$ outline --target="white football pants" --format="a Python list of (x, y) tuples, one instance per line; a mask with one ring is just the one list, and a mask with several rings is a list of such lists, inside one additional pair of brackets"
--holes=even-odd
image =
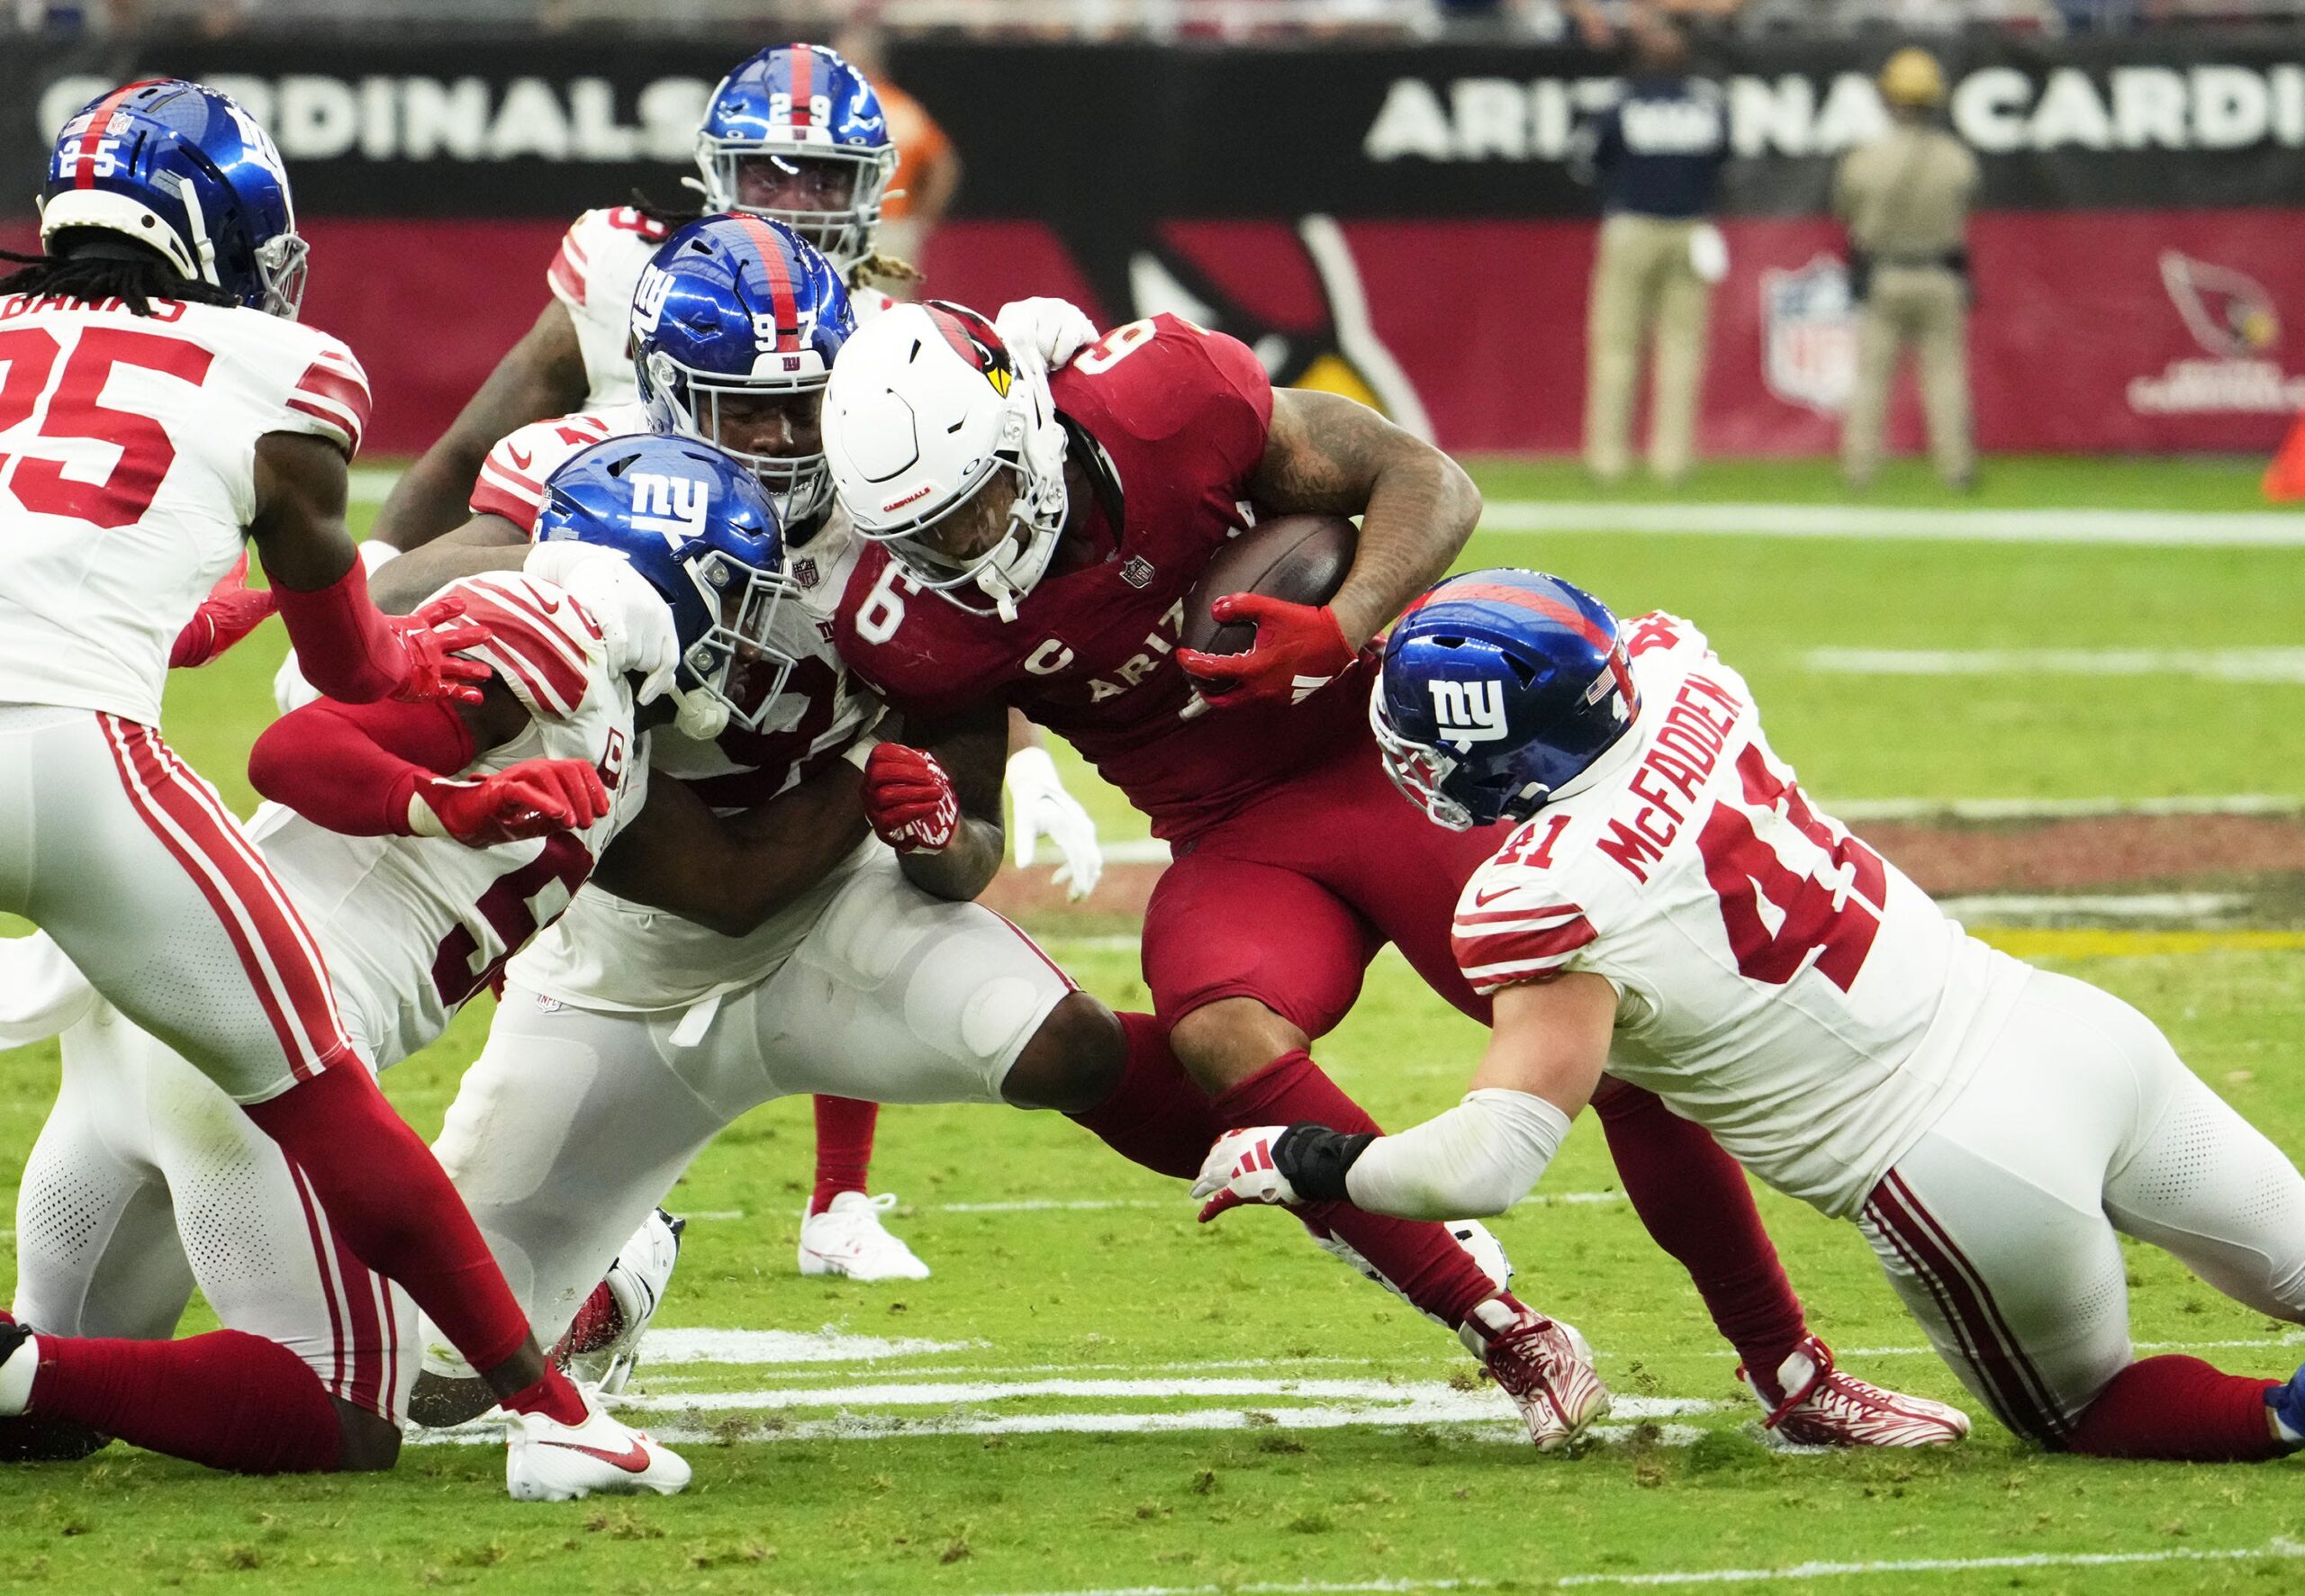
[(419, 1362), (415, 1307), (406, 1294), (363, 1267), (333, 1234), (308, 1185), (280, 1151), (215, 1085), (94, 994), (52, 942), (41, 937), (0, 942), (0, 1039), (10, 1045), (47, 1036), (63, 1021), (61, 1089), (24, 1168), (17, 1204), (16, 1317), (40, 1332), (156, 1340), (173, 1336), (195, 1281), (225, 1326), (276, 1340), (308, 1362), (330, 1393), (395, 1422), (402, 1420)]
[(2122, 1001), (2079, 981), (2037, 970), (1971, 1084), (1876, 1186), (1858, 1220), (1895, 1289), (1961, 1381), (2014, 1431), (2055, 1447), (2114, 1375), (2133, 1361), (2119, 1233), (2163, 1247), (2219, 1292), (2273, 1319), (2305, 1323), (2305, 1181), (2287, 1158), (2191, 1073), (2151, 1021)]
[(41, 925), (113, 1005), (187, 1058), (238, 1103), (261, 1103), (330, 1064), (355, 1059), (319, 948), (274, 875), (212, 789), (181, 762), (153, 728), (105, 713), (38, 706), (0, 705), (0, 907)]
[[(559, 1337), (626, 1241), (698, 1154), (723, 1129), (753, 1107), (784, 1096), (822, 1094), (886, 1103), (1001, 1103), (1001, 1084), (1023, 1049), (1074, 986), (1021, 931), (981, 905), (935, 899), (904, 879), (893, 853), (875, 850), (836, 895), (794, 953), (757, 983), (689, 1008), (636, 1014), (582, 1008), (508, 983), (482, 1054), (465, 1077), (435, 1148), (546, 1346)], [(428, 1327), (427, 1357), (443, 1357)]]

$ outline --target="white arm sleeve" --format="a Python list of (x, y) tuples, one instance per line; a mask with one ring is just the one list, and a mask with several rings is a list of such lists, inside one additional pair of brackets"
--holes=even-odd
[(1504, 1088), (1482, 1088), (1469, 1093), (1458, 1106), (1402, 1133), (1379, 1137), (1352, 1163), (1346, 1176), (1346, 1190), (1355, 1207), (1407, 1219), (1440, 1221), (1496, 1215), (1509, 1209), (1532, 1188), (1568, 1134), (1571, 1122), (1556, 1105), (1533, 1095)]

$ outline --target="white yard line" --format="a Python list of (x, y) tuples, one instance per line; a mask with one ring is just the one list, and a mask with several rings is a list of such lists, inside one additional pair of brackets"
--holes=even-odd
[[(630, 1396), (619, 1401), (619, 1409), (655, 1412), (766, 1411), (813, 1408), (960, 1407), (1022, 1400), (1124, 1401), (1265, 1398), (1279, 1402), (1336, 1404), (1334, 1410), (1390, 1414), (1386, 1423), (1487, 1421), (1511, 1416), (1500, 1393), (1483, 1386), (1462, 1392), (1447, 1382), (1204, 1375), (1159, 1378), (1050, 1378), (1013, 1381), (944, 1381), (863, 1384)], [(1721, 1404), (1706, 1400), (1617, 1396), (1613, 1416), (1632, 1420), (1679, 1417), (1718, 1411)], [(1329, 1409), (1274, 1407), (1275, 1415)]]
[[(1829, 801), (1829, 808), (1837, 817), (1854, 823), (1941, 819), (1980, 821), (2018, 821), (2106, 817), (2228, 815), (2282, 816), (2305, 812), (2305, 797), (2278, 794), (2237, 794), (2203, 797), (2118, 798), (1902, 798)], [(1107, 863), (1166, 864), (1171, 858), (1168, 843), (1144, 837), (1107, 837), (1099, 840)], [(1116, 935), (1073, 938), (1042, 938), (1091, 948), (1134, 949), (1138, 943), (1134, 936)], [(1879, 651), (1815, 651), (1808, 657), (1812, 663), (1822, 655)], [(2305, 654), (2305, 650), (2274, 650), (2259, 652)]]
[(2067, 896), (2012, 894), (1954, 897), (1937, 900), (1944, 914), (1967, 924), (1996, 924), (2082, 916), (2115, 919), (2195, 921), (2225, 915), (2238, 910), (2250, 901), (2245, 895), (2212, 893), (2143, 893), (2132, 895), (2104, 894)]
[(776, 1366), (862, 1362), (979, 1350), (990, 1344), (981, 1340), (936, 1340), (915, 1338), (891, 1339), (847, 1334), (827, 1327), (821, 1332), (700, 1328), (650, 1330), (644, 1338), (644, 1357), (652, 1363)]
[(1759, 503), (1690, 503), (1656, 504), (1507, 500), (1488, 502), (1479, 529), (1491, 533), (1669, 534), (1718, 537), (2231, 547), (2305, 547), (2305, 517), (2284, 513), (2224, 513), (2117, 509), (1918, 509)]
[(2015, 1570), (2305, 1559), (2305, 1544), (2277, 1537), (2259, 1547), (2173, 1548), (2111, 1553), (2043, 1553), (1968, 1558), (1906, 1559), (1853, 1562), (1816, 1561), (1776, 1567), (1685, 1570), (1644, 1573), (1594, 1573), (1545, 1578), (1541, 1575), (1405, 1577), (1351, 1582), (1262, 1582), (1232, 1584), (1115, 1586), (1032, 1592), (1028, 1596), (1347, 1596), (1434, 1591), (1549, 1589), (1632, 1588), (1810, 1581), (1899, 1574), (1965, 1573)]
[(1829, 647), (1809, 650), (1801, 657), (1805, 667), (1814, 672), (1837, 675), (1938, 676), (1989, 676), (2022, 680), (2045, 674), (2116, 677), (2173, 676), (2246, 684), (2293, 684), (2305, 682), (2305, 647), (2264, 646), (2193, 650), (2045, 648), (2039, 649), (1907, 650)]
[[(2120, 509), (1911, 509), (1762, 502), (1646, 504), (1496, 499), (1485, 506), (1480, 530), (1494, 533), (1681, 534), (1693, 536), (2228, 547), (2305, 547), (2305, 517), (2286, 513), (2223, 513)], [(351, 472), (350, 498), (355, 505), (382, 505), (401, 473), (386, 467), (358, 467)]]

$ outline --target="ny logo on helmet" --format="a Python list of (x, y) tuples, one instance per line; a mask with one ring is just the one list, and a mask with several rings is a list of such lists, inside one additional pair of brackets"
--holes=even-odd
[(707, 483), (693, 479), (637, 472), (627, 476), (634, 492), (631, 523), (636, 529), (662, 533), (674, 544), (702, 533), (710, 500)]
[(1501, 740), (1508, 735), (1500, 681), (1461, 682), (1435, 680), (1430, 683), (1437, 727), (1442, 740), (1462, 747), (1472, 743)]
[(635, 334), (653, 334), (656, 329), (672, 285), (672, 278), (651, 264), (644, 267), (636, 289), (631, 312), (631, 328)]

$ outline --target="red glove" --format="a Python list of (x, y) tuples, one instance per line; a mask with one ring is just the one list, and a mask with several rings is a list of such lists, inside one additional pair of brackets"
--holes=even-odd
[(876, 834), (899, 852), (941, 851), (952, 843), (961, 817), (956, 793), (947, 772), (933, 756), (917, 749), (885, 743), (872, 747), (864, 770), (862, 795), (867, 818)]
[(1210, 612), (1218, 622), (1249, 621), (1257, 627), (1252, 649), (1238, 654), (1211, 654), (1182, 647), (1176, 652), (1179, 663), (1208, 705), (1223, 708), (1256, 703), (1290, 704), (1302, 701), (1348, 668), (1356, 656), (1331, 609), (1297, 604), (1257, 593), (1234, 593), (1217, 598)]
[(519, 762), (502, 771), (477, 778), (442, 778), (414, 771), (407, 810), (411, 834), (451, 839), (473, 848), (589, 828), (607, 814), (610, 801), (596, 770), (582, 759), (538, 759)]
[(455, 657), (457, 652), (487, 644), (493, 635), (484, 625), (456, 619), (464, 614), (465, 601), (456, 596), (431, 599), (407, 617), (386, 618), (406, 654), (406, 664), (399, 683), (389, 694), (394, 700), (414, 703), (436, 699), (476, 704), (483, 700), (483, 687), (493, 675), (491, 667), (478, 661)]
[(272, 590), (251, 590), (246, 584), (249, 561), (245, 551), (230, 571), (213, 588), (174, 642), (168, 662), (170, 669), (194, 667), (207, 663), (240, 641), (276, 609), (277, 598)]

